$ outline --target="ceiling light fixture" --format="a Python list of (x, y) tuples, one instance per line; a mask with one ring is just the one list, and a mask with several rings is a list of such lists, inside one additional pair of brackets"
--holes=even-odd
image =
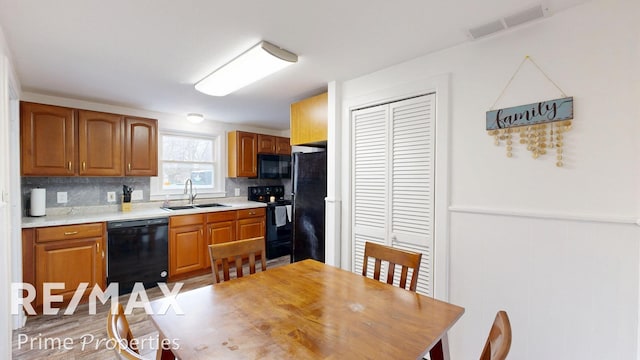
[(204, 116), (202, 114), (194, 113), (191, 113), (187, 114), (187, 120), (192, 123), (196, 124), (200, 123), (204, 120)]
[(224, 96), (249, 84), (259, 80), (287, 66), (297, 62), (297, 55), (276, 46), (266, 41), (262, 41), (250, 49), (240, 55), (195, 84), (196, 90), (212, 96)]

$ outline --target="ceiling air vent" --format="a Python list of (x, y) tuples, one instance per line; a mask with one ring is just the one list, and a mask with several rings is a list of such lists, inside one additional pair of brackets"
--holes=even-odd
[(549, 15), (549, 8), (541, 4), (537, 6), (515, 13), (489, 23), (472, 28), (468, 30), (469, 35), (472, 39), (476, 39), (482, 37), (498, 32), (502, 30), (520, 25)]

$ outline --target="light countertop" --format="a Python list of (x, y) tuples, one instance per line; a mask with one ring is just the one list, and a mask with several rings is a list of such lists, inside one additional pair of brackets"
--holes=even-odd
[[(219, 199), (208, 199), (208, 201), (203, 200), (202, 203), (218, 203), (227, 206), (221, 207), (198, 208), (181, 210), (169, 210), (160, 208), (162, 202), (144, 203), (132, 203), (132, 211), (121, 212), (119, 206), (114, 205), (104, 206), (82, 207), (47, 209), (47, 213), (52, 213), (42, 217), (22, 217), (22, 228), (32, 228), (97, 222), (130, 220), (167, 217), (179, 215), (227, 211), (252, 208), (267, 207), (264, 203), (249, 201), (245, 198), (241, 199), (235, 198), (223, 198)], [(181, 204), (172, 202), (172, 206)]]

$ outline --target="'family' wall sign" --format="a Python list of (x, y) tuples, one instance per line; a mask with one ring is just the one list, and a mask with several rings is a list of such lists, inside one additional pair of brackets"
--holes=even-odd
[(573, 96), (564, 98), (523, 105), (502, 109), (487, 111), (486, 116), (486, 130), (502, 129), (512, 127), (528, 126), (538, 124), (573, 119)]
[(531, 61), (562, 94), (563, 98), (494, 110), (493, 108), (486, 112), (486, 129), (489, 135), (493, 136), (495, 145), (500, 145), (502, 139), (506, 143), (507, 157), (512, 157), (513, 141), (512, 134), (519, 133), (519, 143), (527, 145), (527, 150), (531, 151), (534, 159), (546, 154), (548, 149), (555, 149), (556, 155), (556, 166), (560, 167), (564, 166), (563, 159), (564, 133), (571, 129), (571, 119), (573, 119), (573, 97), (567, 97), (564, 93), (540, 68), (530, 57), (526, 56), (494, 104), (495, 105), (505, 92), (526, 60)]

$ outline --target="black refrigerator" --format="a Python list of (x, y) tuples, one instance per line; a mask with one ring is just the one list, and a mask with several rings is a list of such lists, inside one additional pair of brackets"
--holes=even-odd
[(313, 259), (323, 262), (325, 261), (325, 198), (327, 193), (326, 164), (326, 152), (293, 153), (293, 169), (292, 180), (293, 184), (292, 205), (293, 230), (292, 247), (292, 262), (308, 259)]

